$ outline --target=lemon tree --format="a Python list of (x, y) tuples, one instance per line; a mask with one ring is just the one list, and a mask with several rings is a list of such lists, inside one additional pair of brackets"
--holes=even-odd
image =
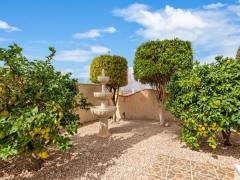
[(170, 94), (167, 104), (167, 108), (181, 121), (182, 136), (183, 140), (196, 149), (199, 149), (202, 142), (207, 142), (212, 149), (217, 148), (219, 133), (222, 134), (225, 145), (230, 145), (230, 137), (232, 130), (240, 131), (240, 64), (235, 60), (230, 58), (216, 57), (216, 63), (201, 65), (196, 63), (192, 71), (186, 72), (178, 72), (172, 79), (168, 87)]
[[(67, 149), (70, 145), (70, 141), (69, 136), (74, 134), (77, 130), (77, 120), (80, 118), (74, 112), (74, 108), (78, 105), (77, 100), (79, 96), (79, 92), (77, 86), (77, 81), (70, 78), (70, 74), (62, 74), (56, 71), (51, 64), (51, 61), (55, 53), (54, 49), (50, 48), (51, 54), (44, 60), (40, 60), (28, 61), (22, 54), (22, 49), (17, 45), (15, 44), (6, 49), (0, 48), (0, 59), (4, 64), (4, 66), (0, 67), (0, 158), (5, 159), (9, 157), (13, 157), (20, 154), (31, 153), (37, 157), (43, 159), (48, 157), (47, 147), (51, 145), (55, 145), (61, 149)], [(84, 108), (87, 101), (82, 100), (80, 106)]]

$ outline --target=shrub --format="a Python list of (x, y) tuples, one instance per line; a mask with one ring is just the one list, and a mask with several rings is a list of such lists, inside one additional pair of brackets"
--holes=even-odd
[(22, 54), (22, 49), (15, 44), (6, 49), (0, 48), (0, 60), (4, 62), (4, 66), (0, 67), (0, 158), (5, 159), (12, 156), (25, 153), (32, 153), (43, 159), (48, 156), (46, 149), (48, 145), (57, 145), (59, 148), (64, 150), (70, 146), (69, 135), (74, 134), (77, 130), (76, 122), (80, 118), (73, 112), (73, 108), (77, 105), (76, 99), (79, 94), (76, 80), (70, 78), (70, 74), (63, 75), (59, 72), (55, 71), (54, 67), (50, 64), (55, 52), (54, 48), (50, 48), (51, 54), (43, 61), (28, 61)]
[(170, 94), (167, 104), (168, 110), (172, 112), (176, 117), (180, 119), (181, 124), (182, 138), (184, 141), (195, 149), (199, 149), (202, 142), (207, 142), (214, 150), (217, 146), (218, 140), (217, 136), (221, 131), (223, 136), (225, 145), (229, 145), (230, 143), (229, 139), (232, 129), (239, 131), (240, 129), (240, 64), (234, 60), (229, 58), (217, 57), (216, 59), (216, 63), (203, 65), (197, 64), (194, 67), (192, 71), (186, 72), (178, 72), (172, 79), (168, 87)]

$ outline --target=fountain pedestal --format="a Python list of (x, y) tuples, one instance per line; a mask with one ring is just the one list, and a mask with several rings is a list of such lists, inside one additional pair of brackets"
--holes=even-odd
[(111, 134), (108, 128), (108, 118), (110, 118), (116, 111), (116, 107), (114, 106), (107, 106), (105, 103), (106, 101), (111, 99), (112, 95), (112, 93), (106, 91), (105, 85), (106, 85), (109, 80), (109, 77), (105, 76), (105, 73), (103, 68), (101, 76), (98, 76), (98, 80), (102, 85), (102, 91), (100, 92), (94, 92), (94, 97), (95, 97), (101, 100), (101, 105), (92, 107), (91, 110), (92, 114), (94, 115), (100, 120), (99, 125), (99, 131), (98, 136), (103, 137), (107, 137), (111, 135)]
[(108, 128), (108, 119), (100, 119), (99, 126), (99, 131), (98, 136), (103, 137), (109, 137), (111, 134)]

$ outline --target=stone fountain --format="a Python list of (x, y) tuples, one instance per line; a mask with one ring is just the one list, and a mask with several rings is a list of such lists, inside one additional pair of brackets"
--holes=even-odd
[(100, 82), (102, 86), (102, 91), (100, 92), (94, 92), (94, 97), (95, 97), (101, 100), (101, 105), (92, 107), (91, 110), (92, 114), (94, 115), (100, 120), (99, 125), (99, 131), (98, 136), (103, 137), (107, 137), (111, 135), (108, 128), (108, 118), (110, 118), (115, 113), (117, 108), (114, 106), (109, 106), (105, 103), (108, 103), (112, 96), (112, 93), (108, 92), (105, 87), (108, 81), (109, 81), (109, 77), (105, 76), (105, 72), (103, 68), (102, 70), (102, 74), (101, 75), (97, 77), (98, 82)]

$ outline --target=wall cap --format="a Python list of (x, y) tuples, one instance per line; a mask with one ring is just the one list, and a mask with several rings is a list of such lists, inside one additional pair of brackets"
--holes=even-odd
[(152, 89), (142, 89), (144, 90), (140, 90), (133, 93), (125, 94), (126, 95), (122, 94), (124, 95), (119, 94), (119, 96), (124, 97), (132, 96), (136, 94), (141, 93), (145, 91), (152, 91), (156, 92), (156, 90)]

